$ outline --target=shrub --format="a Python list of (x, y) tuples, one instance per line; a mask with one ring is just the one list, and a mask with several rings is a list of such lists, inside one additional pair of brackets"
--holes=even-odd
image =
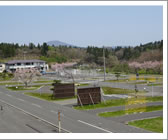
[(146, 74), (146, 70), (144, 69), (142, 69), (137, 72), (140, 74)]
[(127, 63), (120, 63), (122, 64), (115, 65), (112, 69), (113, 72), (123, 72), (128, 74), (129, 72), (130, 74), (130, 69)]

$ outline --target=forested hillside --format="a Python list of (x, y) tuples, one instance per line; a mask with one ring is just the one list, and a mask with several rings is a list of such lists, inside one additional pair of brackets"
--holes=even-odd
[[(47, 43), (40, 44), (36, 45), (32, 43), (28, 45), (24, 45), (4, 43), (0, 43), (0, 62), (5, 62), (9, 60), (16, 59), (39, 59), (47, 61), (50, 64), (57, 62), (57, 63), (70, 62), (76, 62), (81, 65), (86, 64), (91, 67), (96, 68), (101, 68), (103, 65), (104, 60), (103, 57), (103, 48), (99, 48), (95, 46), (89, 46), (86, 48), (59, 46), (53, 47), (55, 46), (48, 46)], [(145, 44), (141, 44), (138, 46), (132, 47), (134, 46), (121, 47), (123, 46), (118, 46), (114, 48), (110, 47), (104, 47), (105, 54), (106, 60), (107, 72), (113, 72), (118, 71), (128, 73), (134, 73), (138, 71), (140, 73), (149, 73), (162, 74), (163, 47), (163, 40), (159, 41), (152, 42)]]

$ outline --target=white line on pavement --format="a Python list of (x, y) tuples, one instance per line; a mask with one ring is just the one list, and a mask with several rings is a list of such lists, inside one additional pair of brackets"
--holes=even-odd
[(37, 104), (32, 103), (32, 105), (36, 106), (40, 108), (41, 108), (41, 106)]
[(15, 98), (21, 101), (26, 101), (24, 100), (19, 98)]
[(57, 114), (59, 113), (53, 110), (49, 110), (53, 113)]
[(107, 130), (94, 125), (88, 123), (80, 120), (77, 121), (87, 125), (91, 126), (104, 131), (109, 133), (113, 133), (112, 132)]
[(7, 96), (12, 97), (12, 95), (6, 94)]
[[(0, 99), (0, 101), (8, 105), (10, 105), (10, 106), (15, 108), (27, 114), (29, 114), (29, 115), (39, 119), (40, 120), (49, 124), (53, 126), (58, 128), (58, 126), (50, 122), (35, 115), (30, 113), (31, 112), (28, 112), (24, 110), (9, 103), (5, 102), (5, 101)], [(69, 133), (71, 133), (71, 132), (65, 129), (61, 128), (63, 130)]]

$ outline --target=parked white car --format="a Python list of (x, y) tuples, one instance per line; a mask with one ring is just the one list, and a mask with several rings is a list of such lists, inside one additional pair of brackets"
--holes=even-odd
[(0, 63), (0, 73), (2, 73), (5, 69), (5, 64)]

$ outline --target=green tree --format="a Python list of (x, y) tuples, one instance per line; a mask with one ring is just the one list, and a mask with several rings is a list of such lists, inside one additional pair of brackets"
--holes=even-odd
[(35, 45), (33, 43), (29, 43), (29, 49), (33, 50), (31, 49), (35, 48)]
[(115, 72), (115, 76), (117, 79), (117, 81), (120, 76), (120, 72)]
[(40, 44), (38, 43), (37, 47), (40, 51), (41, 47)]
[(47, 56), (47, 53), (49, 49), (47, 43), (43, 43), (42, 47), (41, 48), (41, 53), (43, 56)]

